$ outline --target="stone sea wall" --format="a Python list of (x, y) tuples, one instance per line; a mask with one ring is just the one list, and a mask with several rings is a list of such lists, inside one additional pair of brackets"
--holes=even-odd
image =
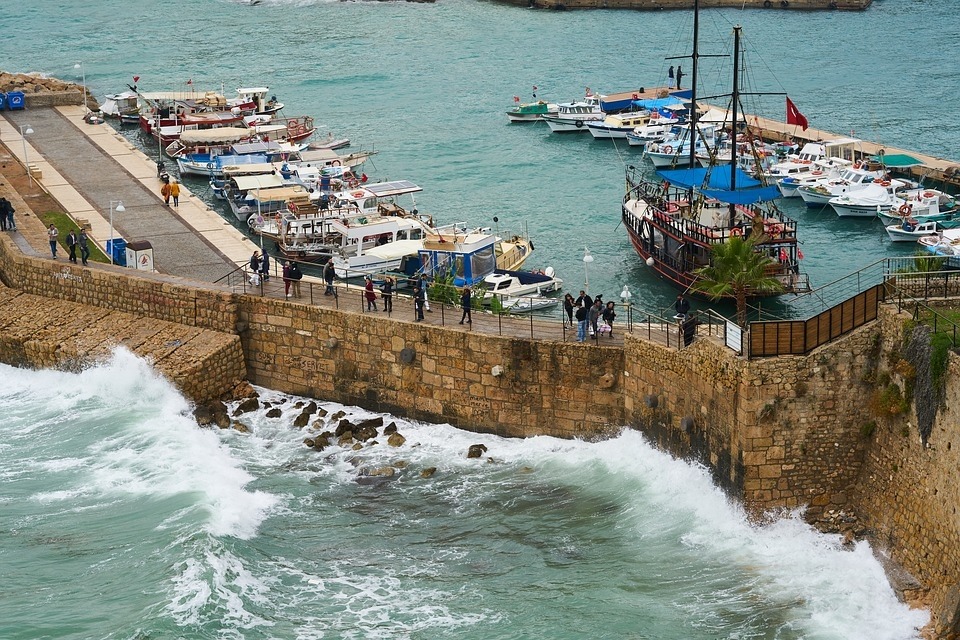
[(623, 395), (620, 383), (624, 367), (622, 348), (590, 348), (569, 343), (523, 340), (441, 328), (369, 314), (346, 313), (278, 300), (244, 296), (241, 303), (241, 333), (251, 379), (257, 384), (433, 422), (448, 423), (466, 429), (519, 437), (546, 434), (562, 437), (596, 437), (624, 424)]

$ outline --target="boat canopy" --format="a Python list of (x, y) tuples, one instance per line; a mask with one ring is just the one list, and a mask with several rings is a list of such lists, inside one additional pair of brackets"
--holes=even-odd
[[(297, 197), (304, 196), (307, 192), (301, 185), (286, 185), (284, 186), (260, 190), (255, 189), (247, 191), (246, 199), (251, 200), (256, 200), (262, 202), (285, 202)], [(265, 176), (239, 176), (233, 179), (236, 180), (245, 177), (252, 177), (256, 178)]]
[(889, 168), (905, 168), (925, 164), (920, 160), (907, 154), (885, 154), (872, 156), (871, 160), (878, 162)]
[(232, 181), (236, 186), (238, 190), (245, 191), (253, 189), (265, 189), (281, 187), (285, 184), (281, 176), (274, 174), (265, 174), (263, 175), (245, 175), (232, 177)]
[(760, 182), (749, 176), (740, 168), (736, 168), (736, 190), (730, 191), (730, 174), (727, 168), (710, 169), (698, 167), (682, 169), (662, 170), (656, 172), (663, 180), (686, 189), (698, 189), (708, 197), (730, 204), (746, 205), (775, 200), (781, 196), (779, 189), (776, 185), (762, 186)]
[(677, 98), (670, 96), (671, 97), (662, 98), (648, 99), (634, 100), (632, 104), (637, 107), (652, 110), (674, 105), (681, 105), (682, 101)]
[(236, 144), (232, 145), (231, 149), (235, 155), (258, 154), (279, 153), (283, 150), (278, 143), (274, 141), (259, 141), (257, 142), (251, 142)]
[(372, 193), (377, 197), (381, 198), (419, 192), (423, 189), (410, 181), (404, 180), (398, 180), (364, 185), (364, 189)]
[(251, 132), (248, 128), (230, 127), (221, 127), (210, 129), (191, 129), (185, 130), (181, 133), (180, 138), (181, 142), (188, 144), (219, 144), (234, 143), (251, 136)]

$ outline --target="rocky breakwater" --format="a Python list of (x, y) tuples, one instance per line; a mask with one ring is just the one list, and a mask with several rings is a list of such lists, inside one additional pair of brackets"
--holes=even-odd
[(99, 111), (99, 104), (94, 96), (83, 85), (65, 81), (35, 73), (22, 74), (0, 71), (0, 92), (20, 91), (24, 93), (25, 100), (27, 107), (45, 107), (82, 104), (85, 95), (87, 108), (93, 111)]

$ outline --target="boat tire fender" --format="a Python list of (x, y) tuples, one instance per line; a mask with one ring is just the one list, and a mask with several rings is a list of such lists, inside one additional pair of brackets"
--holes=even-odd
[(830, 4), (828, 6), (829, 9), (837, 9), (838, 7), (837, 3), (834, 1), (832, 2), (830, 2)]
[(906, 217), (911, 213), (912, 209), (909, 204), (905, 203), (899, 207), (898, 212), (900, 215)]
[(214, 169), (214, 163), (212, 162), (208, 162), (206, 166), (207, 169), (212, 170)]
[(575, 127), (578, 128), (582, 128), (584, 123), (583, 122), (582, 120), (576, 120), (575, 123)]
[(664, 145), (662, 148), (662, 152), (666, 154), (671, 154), (673, 151), (673, 147), (670, 145)]
[(331, 166), (341, 166), (341, 164), (340, 160), (335, 160), (331, 162)]
[(781, 0), (780, 2), (780, 6), (783, 8), (788, 8), (789, 6), (789, 1), (787, 0)]
[(765, 0), (763, 5), (765, 9), (766, 8), (770, 8), (772, 5), (772, 4), (771, 0)]

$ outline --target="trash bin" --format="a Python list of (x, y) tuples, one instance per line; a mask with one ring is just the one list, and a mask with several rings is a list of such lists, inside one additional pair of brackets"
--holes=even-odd
[(11, 110), (23, 110), (25, 107), (25, 97), (23, 92), (19, 91), (11, 91), (6, 94), (7, 109)]
[(106, 249), (108, 256), (112, 256), (113, 264), (121, 266), (127, 266), (126, 248), (127, 244), (125, 240), (121, 238), (113, 238), (106, 241)]
[(1, 111), (5, 108), (6, 100), (6, 93), (2, 92), (0, 92), (0, 111)]
[(126, 253), (125, 260), (127, 265), (138, 270), (153, 271), (154, 269), (152, 244), (148, 241), (132, 241), (126, 244)]

